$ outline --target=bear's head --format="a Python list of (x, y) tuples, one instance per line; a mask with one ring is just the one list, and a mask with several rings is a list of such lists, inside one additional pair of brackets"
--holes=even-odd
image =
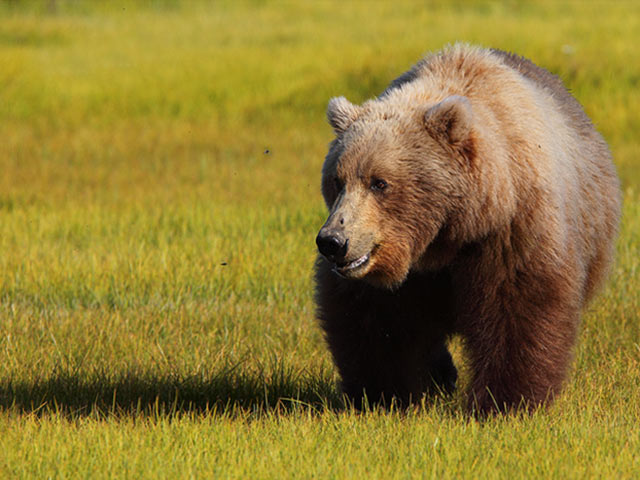
[(333, 270), (342, 277), (363, 280), (377, 286), (393, 288), (402, 283), (411, 270), (427, 269), (434, 264), (430, 247), (452, 219), (464, 209), (465, 197), (473, 187), (474, 139), (474, 117), (470, 101), (465, 97), (453, 95), (421, 107), (411, 103), (388, 102), (381, 99), (369, 101), (360, 106), (352, 104), (343, 97), (331, 99), (327, 112), (328, 120), (336, 134), (325, 160), (322, 175), (322, 192), (330, 213), (316, 240), (320, 252), (333, 266)]

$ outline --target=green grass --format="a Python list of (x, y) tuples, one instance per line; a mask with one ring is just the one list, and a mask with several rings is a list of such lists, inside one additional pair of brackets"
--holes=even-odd
[[(14, 2), (0, 3), (0, 443), (0, 477), (293, 478), (635, 478), (640, 472), (640, 266), (640, 116), (640, 4), (632, 2), (435, 2), (423, 3), (235, 2), (69, 2)], [(332, 134), (323, 117), (328, 98), (342, 94), (357, 102), (374, 96), (426, 52), (458, 40), (517, 51), (563, 77), (610, 144), (624, 185), (624, 211), (617, 261), (606, 290), (586, 311), (572, 375), (564, 393), (549, 410), (479, 422), (462, 415), (463, 392), (415, 411), (354, 413), (336, 391), (336, 374), (314, 319), (312, 266), (316, 254), (313, 239), (326, 214), (319, 191), (320, 167)], [(463, 362), (458, 344), (453, 345), (458, 364)]]

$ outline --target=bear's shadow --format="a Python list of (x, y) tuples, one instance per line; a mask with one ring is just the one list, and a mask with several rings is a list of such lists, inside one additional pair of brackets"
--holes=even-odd
[(337, 388), (334, 379), (327, 374), (295, 376), (277, 370), (268, 374), (231, 371), (226, 371), (215, 375), (163, 376), (148, 374), (126, 374), (119, 376), (85, 375), (81, 373), (55, 373), (46, 378), (28, 381), (24, 380), (0, 379), (0, 410), (39, 415), (52, 412), (74, 417), (83, 416), (114, 417), (194, 414), (237, 415), (295, 411), (301, 408), (317, 411), (340, 411), (347, 407)]

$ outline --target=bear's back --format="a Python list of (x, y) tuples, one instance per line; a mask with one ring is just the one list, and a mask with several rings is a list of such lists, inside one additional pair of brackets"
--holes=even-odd
[(593, 125), (580, 104), (571, 94), (564, 85), (560, 78), (522, 56), (497, 49), (487, 49), (461, 44), (457, 44), (434, 55), (429, 55), (418, 62), (409, 70), (391, 82), (379, 98), (383, 98), (402, 86), (431, 75), (441, 66), (451, 62), (460, 64), (461, 60), (454, 60), (456, 57), (476, 60), (468, 62), (472, 67), (494, 63), (503, 65), (516, 72), (527, 81), (536, 89), (544, 92), (554, 100), (562, 114), (567, 117), (569, 124), (581, 134), (585, 136), (591, 136), (594, 131)]
[(594, 128), (592, 123), (577, 100), (569, 92), (559, 77), (540, 67), (524, 57), (511, 53), (496, 49), (491, 49), (490, 52), (500, 58), (503, 64), (516, 71), (525, 78), (535, 84), (539, 89), (543, 90), (554, 99), (562, 113), (569, 119), (571, 125), (577, 130), (584, 135), (588, 135), (592, 132)]

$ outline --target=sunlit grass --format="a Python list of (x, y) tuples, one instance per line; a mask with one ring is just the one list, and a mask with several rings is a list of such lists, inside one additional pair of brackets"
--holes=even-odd
[[(276, 4), (257, 2), (56, 2), (0, 3), (0, 431), (0, 477), (48, 477), (425, 478), (634, 477), (638, 471), (640, 392), (640, 206), (639, 117), (640, 93), (639, 6), (631, 2), (465, 2), (295, 2)], [(562, 76), (609, 142), (623, 182), (624, 212), (616, 264), (606, 289), (585, 314), (572, 375), (563, 394), (549, 410), (479, 423), (462, 415), (463, 392), (411, 412), (354, 412), (337, 393), (335, 372), (314, 317), (312, 267), (316, 252), (313, 239), (325, 213), (319, 190), (320, 168), (331, 134), (323, 115), (328, 98), (343, 94), (357, 103), (374, 96), (424, 53), (459, 40), (516, 51)], [(455, 360), (463, 367), (461, 345), (454, 343)]]

